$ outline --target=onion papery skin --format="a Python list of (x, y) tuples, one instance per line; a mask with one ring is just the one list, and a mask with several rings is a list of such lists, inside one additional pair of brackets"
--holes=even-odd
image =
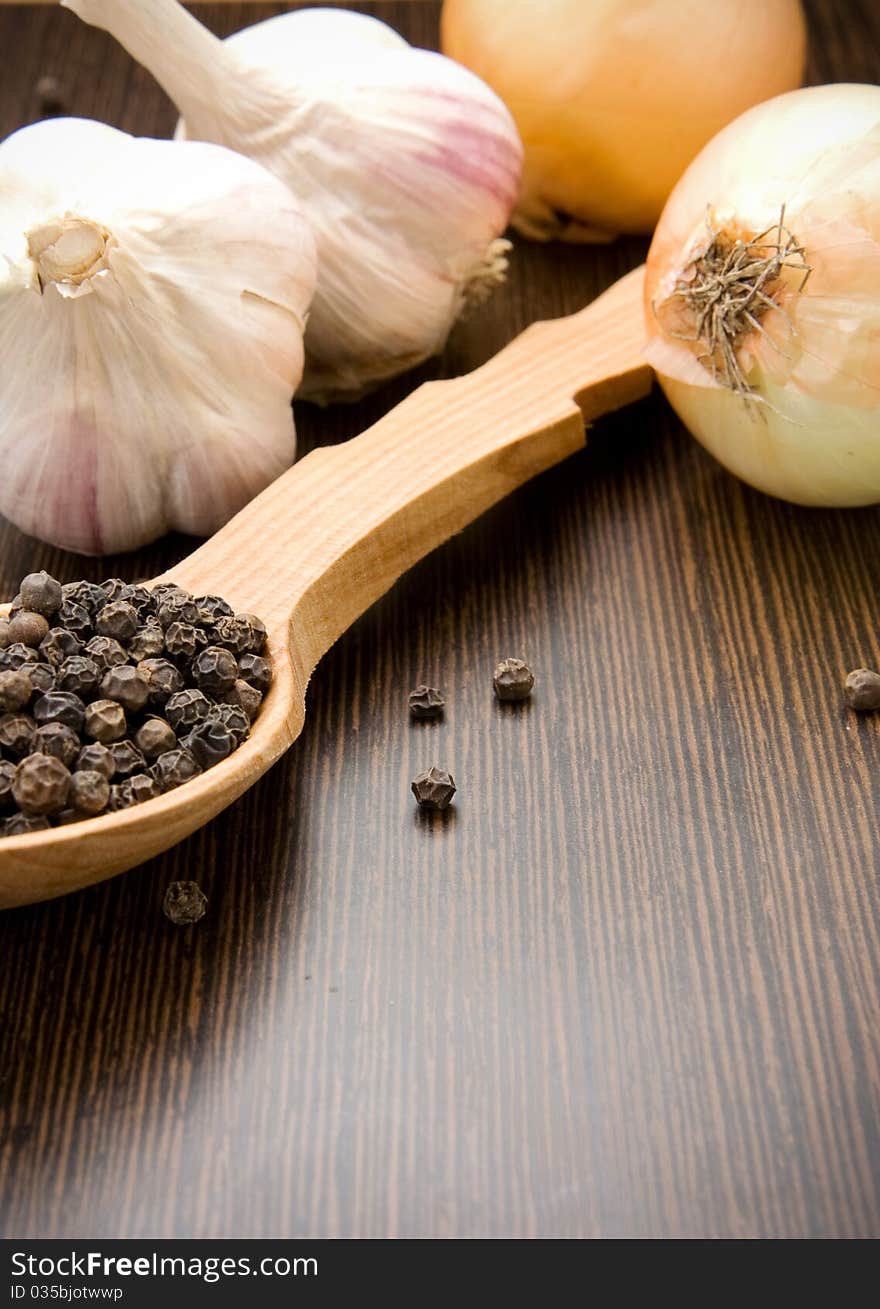
[[(667, 398), (690, 431), (731, 472), (766, 493), (807, 506), (862, 506), (880, 501), (880, 87), (840, 83), (796, 91), (749, 110), (714, 139), (685, 172), (664, 209), (648, 255), (645, 292), (646, 356), (655, 368)], [(671, 334), (683, 327), (680, 298), (671, 295), (713, 230), (747, 239), (773, 228), (784, 209), (784, 227), (797, 241), (810, 272), (802, 291), (799, 271), (787, 269), (759, 326), (737, 340), (737, 358), (749, 390), (745, 396), (717, 379), (697, 356), (703, 348)]]
[(648, 233), (653, 229), (671, 189), (698, 151), (722, 128), (751, 106), (801, 85), (806, 57), (806, 29), (800, 0), (596, 0), (445, 0), (442, 18), (442, 49), (477, 73), (504, 100), (513, 115), (525, 148), (523, 186), (513, 223), (524, 235), (542, 240), (603, 241), (622, 233)]

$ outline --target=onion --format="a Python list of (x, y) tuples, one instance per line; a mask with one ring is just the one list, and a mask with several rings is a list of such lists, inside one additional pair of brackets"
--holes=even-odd
[(880, 500), (880, 87), (842, 84), (796, 91), (749, 110), (721, 133), (701, 152), (677, 185), (664, 210), (649, 253), (646, 280), (647, 354), (673, 407), (691, 431), (727, 468), (760, 490), (804, 505), (865, 505)]
[(512, 112), (526, 149), (524, 185), (514, 224), (524, 234), (538, 239), (607, 240), (619, 233), (650, 232), (670, 191), (688, 163), (714, 134), (750, 106), (801, 85), (807, 38), (799, 0), (540, 0), (445, 0), (442, 19), (442, 50), (472, 69), (498, 93)]

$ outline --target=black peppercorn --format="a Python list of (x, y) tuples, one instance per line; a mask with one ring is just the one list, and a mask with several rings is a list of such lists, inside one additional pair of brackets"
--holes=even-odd
[(44, 571), (27, 575), (21, 582), (19, 593), (24, 608), (49, 618), (60, 609), (63, 597), (61, 584)]
[(262, 694), (242, 679), (237, 679), (230, 691), (226, 693), (224, 699), (226, 703), (241, 708), (246, 714), (250, 722), (256, 718), (262, 703)]
[(8, 670), (0, 671), (0, 711), (15, 713), (25, 708), (29, 702), (34, 690), (34, 686), (26, 667), (16, 670)]
[(17, 813), (6, 819), (3, 828), (3, 836), (10, 836), (21, 835), (49, 829), (51, 825), (47, 817), (35, 815), (31, 816), (21, 813)]
[(127, 727), (125, 712), (121, 705), (109, 699), (102, 699), (90, 703), (86, 708), (84, 718), (84, 729), (85, 735), (105, 745), (124, 737)]
[(450, 773), (437, 767), (432, 767), (414, 777), (411, 787), (414, 797), (421, 808), (433, 811), (442, 811), (448, 807), (456, 791), (455, 783)]
[(126, 778), (135, 773), (144, 771), (146, 767), (146, 762), (142, 753), (131, 740), (126, 739), (112, 743), (108, 748), (113, 758), (115, 770), (115, 777)]
[(85, 642), (93, 635), (93, 617), (87, 608), (83, 605), (71, 600), (65, 600), (54, 619), (55, 627), (59, 629), (63, 629), (77, 637), (80, 641)]
[(110, 602), (118, 600), (128, 585), (123, 579), (117, 578), (110, 578), (103, 581), (100, 586), (106, 597), (108, 602)]
[(233, 616), (234, 610), (227, 602), (220, 597), (211, 595), (196, 597), (195, 602), (200, 614), (200, 621), (204, 624), (210, 624), (220, 618)]
[(188, 599), (193, 599), (192, 595), (185, 589), (174, 583), (161, 583), (154, 586), (150, 593), (152, 597), (155, 611), (157, 612), (162, 603), (170, 597), (175, 596)]
[(201, 619), (199, 607), (193, 598), (185, 593), (179, 592), (165, 597), (158, 603), (157, 612), (157, 619), (164, 630), (176, 624), (183, 624), (189, 626), (197, 625)]
[(194, 881), (176, 881), (169, 884), (163, 900), (163, 913), (174, 925), (188, 925), (199, 921), (205, 914), (207, 907), (207, 898)]
[(16, 670), (26, 665), (30, 665), (39, 661), (39, 656), (36, 650), (26, 646), (20, 642), (14, 642), (0, 652), (0, 670)]
[(98, 634), (123, 642), (130, 640), (137, 632), (139, 624), (137, 611), (133, 605), (124, 600), (112, 600), (105, 605), (95, 618), (95, 628)]
[(57, 668), (69, 658), (82, 654), (82, 643), (76, 635), (69, 631), (59, 628), (52, 628), (40, 644), (39, 651), (41, 660)]
[(104, 811), (107, 807), (110, 795), (110, 784), (108, 779), (103, 773), (96, 770), (78, 770), (71, 776), (68, 794), (68, 803), (79, 815), (94, 816)]
[(26, 666), (27, 674), (32, 684), (35, 694), (44, 694), (56, 688), (56, 670), (50, 663), (38, 662)]
[(849, 708), (862, 712), (868, 712), (880, 708), (880, 673), (864, 668), (860, 668), (849, 672), (845, 684), (845, 699)]
[(115, 598), (119, 601), (124, 601), (130, 604), (136, 611), (142, 624), (147, 618), (155, 613), (155, 602), (152, 591), (140, 584), (127, 584)]
[(165, 645), (165, 639), (163, 630), (157, 621), (150, 619), (145, 625), (138, 630), (128, 645), (128, 657), (136, 662), (159, 656), (163, 653)]
[(8, 757), (18, 759), (32, 753), (37, 729), (34, 720), (28, 715), (20, 713), (9, 713), (0, 716), (0, 746)]
[(152, 760), (165, 753), (176, 748), (178, 743), (176, 735), (170, 724), (163, 719), (155, 717), (147, 719), (136, 732), (133, 739), (136, 746), (148, 760)]
[(100, 669), (105, 671), (111, 667), (121, 665), (127, 662), (128, 656), (125, 650), (117, 640), (106, 636), (95, 636), (85, 645), (85, 653), (97, 664)]
[(9, 618), (0, 615), (0, 651), (4, 651), (10, 642), (9, 633)]
[(101, 672), (96, 662), (88, 656), (76, 655), (68, 658), (58, 667), (55, 679), (56, 689), (73, 692), (86, 701), (93, 696), (100, 682)]
[(141, 772), (131, 776), (122, 784), (131, 798), (131, 803), (138, 804), (157, 797), (162, 794), (162, 789), (151, 775)]
[(92, 617), (107, 603), (107, 595), (103, 588), (97, 584), (82, 580), (77, 582), (65, 584), (62, 588), (62, 601), (70, 601), (84, 607)]
[(127, 664), (113, 667), (108, 670), (101, 681), (100, 687), (101, 697), (119, 702), (128, 712), (136, 713), (146, 705), (148, 694), (148, 685), (145, 679), (141, 677), (136, 668)]
[(70, 692), (53, 690), (37, 698), (33, 707), (33, 716), (39, 725), (51, 722), (61, 722), (78, 732), (83, 728), (85, 706), (80, 697)]
[(202, 770), (191, 754), (183, 749), (176, 749), (160, 755), (152, 769), (152, 774), (163, 791), (172, 789), (199, 775)]
[(165, 649), (168, 654), (183, 661), (191, 661), (199, 650), (205, 645), (207, 639), (203, 630), (190, 624), (179, 622), (174, 622), (167, 629), (165, 633)]
[(49, 625), (47, 620), (43, 615), (33, 612), (23, 610), (9, 621), (8, 636), (12, 643), (18, 642), (33, 649), (39, 647), (49, 631)]
[(170, 696), (183, 689), (184, 683), (181, 673), (169, 660), (158, 658), (148, 658), (137, 663), (137, 671), (146, 683), (148, 690), (148, 704), (155, 706), (163, 705)]
[(50, 722), (38, 728), (35, 737), (35, 752), (51, 755), (56, 758), (69, 769), (73, 767), (80, 749), (80, 738), (73, 729), (59, 722)]
[(264, 694), (268, 691), (272, 681), (272, 670), (270, 662), (261, 656), (251, 653), (246, 653), (238, 659), (238, 678), (246, 682), (255, 689)]
[(241, 706), (226, 703), (211, 707), (209, 718), (221, 722), (231, 733), (236, 744), (239, 745), (248, 737), (250, 725), (250, 718)]
[(186, 689), (176, 693), (169, 698), (165, 707), (165, 716), (175, 731), (192, 727), (207, 716), (211, 708), (210, 702), (201, 691), (194, 689)]
[(109, 785), (109, 792), (107, 808), (108, 812), (115, 812), (133, 806), (136, 802), (135, 797), (125, 781)]
[(445, 701), (436, 689), (421, 684), (409, 694), (409, 710), (412, 717), (419, 719), (427, 719), (439, 717), (443, 713)]
[(231, 689), (238, 677), (238, 666), (234, 655), (227, 649), (217, 646), (209, 646), (198, 653), (193, 661), (191, 668), (191, 676), (196, 685), (205, 693), (212, 696), (221, 696)]
[(16, 765), (9, 761), (0, 759), (0, 813), (8, 813), (14, 806), (14, 800), (12, 792), (12, 786), (16, 769)]
[(13, 796), (23, 813), (30, 815), (50, 815), (58, 812), (65, 807), (70, 783), (70, 772), (55, 756), (40, 754), (31, 754), (18, 764), (12, 786)]
[(509, 702), (525, 700), (531, 693), (535, 680), (531, 671), (522, 660), (514, 658), (502, 660), (495, 668), (493, 678), (494, 689), (499, 700)]
[(250, 623), (244, 615), (221, 617), (214, 623), (212, 631), (212, 640), (214, 644), (227, 648), (237, 656), (247, 653), (261, 653), (262, 646), (257, 647), (255, 635)]
[(80, 750), (75, 763), (76, 771), (98, 771), (109, 780), (113, 778), (115, 771), (115, 764), (110, 750), (104, 745), (96, 742), (85, 746)]
[(230, 729), (211, 715), (195, 726), (181, 741), (181, 746), (189, 752), (203, 770), (207, 770), (229, 756), (236, 747), (236, 742)]

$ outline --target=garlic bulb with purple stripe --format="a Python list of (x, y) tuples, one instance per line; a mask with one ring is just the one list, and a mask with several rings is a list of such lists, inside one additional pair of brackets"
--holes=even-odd
[(303, 10), (272, 17), (221, 42), (174, 0), (63, 0), (79, 17), (112, 33), (159, 81), (183, 115), (178, 135), (221, 143), (255, 159), (288, 184), (312, 222), (319, 252), (319, 278), (306, 333), (306, 370), (299, 395), (319, 401), (354, 397), (441, 350), (453, 324), (468, 306), (483, 299), (504, 276), (508, 243), (501, 237), (517, 197), (523, 152), (512, 118), (498, 97), (475, 75), (440, 54), (413, 48), (379, 20), (339, 9)]

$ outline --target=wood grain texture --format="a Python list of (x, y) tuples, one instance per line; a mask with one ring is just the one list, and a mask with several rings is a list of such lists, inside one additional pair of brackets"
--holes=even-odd
[[(235, 807), (177, 850), (106, 886), (0, 917), (0, 1227), (5, 1235), (675, 1236), (863, 1237), (880, 1235), (880, 919), (878, 897), (880, 724), (844, 713), (840, 685), (849, 667), (876, 661), (880, 513), (797, 510), (742, 488), (689, 439), (657, 395), (597, 425), (589, 449), (518, 492), (413, 571), (336, 645), (312, 681), (306, 729), (292, 752)], [(444, 358), (355, 408), (297, 414), (303, 448), (344, 439), (374, 420), (417, 381), (479, 365), (531, 319), (573, 311), (644, 257), (639, 241), (603, 248), (571, 250), (518, 245), (510, 285), (477, 317), (457, 329)], [(3, 65), (0, 132), (34, 115), (34, 83), (43, 72), (62, 76), (73, 109), (140, 131), (168, 132), (174, 117), (157, 88), (100, 34), (46, 8), (0, 12)], [(813, 78), (873, 80), (880, 68), (880, 22), (874, 5), (813, 0)], [(44, 565), (66, 578), (103, 571), (27, 541), (8, 526), (0, 530), (0, 583), (6, 596), (22, 573)], [(460, 791), (447, 818), (426, 822), (412, 809), (408, 781), (431, 761), (452, 769)], [(507, 653), (527, 656), (539, 677), (534, 699), (518, 712), (493, 702), (490, 670)], [(195, 929), (174, 929), (159, 912), (168, 881), (194, 875), (210, 896), (210, 913)], [(405, 694), (421, 679), (443, 687), (449, 708), (442, 724), (409, 724)], [(179, 537), (104, 568), (132, 577), (157, 574), (192, 545)], [(386, 3), (374, 9), (426, 44), (436, 35), (436, 10)], [(230, 4), (201, 10), (219, 32), (281, 8)]]
[(623, 407), (650, 393), (653, 374), (642, 358), (645, 269), (639, 266), (578, 313), (547, 322), (535, 322), (483, 366), (461, 377), (425, 382), (366, 431), (340, 445), (316, 448), (286, 471), (209, 540), (156, 581), (175, 581), (194, 595), (221, 594), (238, 612), (257, 613), (267, 628), (267, 654), (274, 667), (273, 684), (247, 739), (232, 755), (188, 784), (141, 805), (95, 819), (0, 841), (0, 909), (28, 904), (87, 887), (160, 854), (212, 819), (256, 782), (297, 738), (303, 727), (307, 686), (316, 665), (344, 631), (416, 563), (531, 478), (585, 446), (585, 420)]

